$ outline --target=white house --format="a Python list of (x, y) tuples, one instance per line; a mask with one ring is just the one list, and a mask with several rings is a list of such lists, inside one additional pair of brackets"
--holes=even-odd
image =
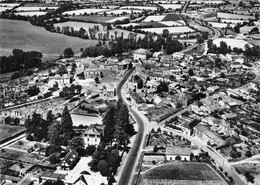
[(138, 59), (142, 60), (146, 60), (147, 58), (148, 53), (149, 55), (149, 51), (145, 49), (141, 48), (136, 50), (135, 50), (133, 54), (134, 60), (140, 60)]
[(100, 142), (101, 138), (101, 135), (103, 131), (103, 126), (101, 125), (95, 124), (93, 124), (89, 126), (84, 133), (83, 140), (84, 138), (85, 145), (93, 145), (97, 146)]
[(189, 146), (173, 146), (169, 147), (166, 147), (166, 159), (169, 160), (179, 160), (186, 161), (184, 160), (190, 161), (191, 149)]
[(50, 76), (49, 79), (48, 86), (52, 86), (57, 83), (59, 88), (66, 86), (68, 86), (69, 85), (71, 81), (71, 77), (67, 74), (65, 74), (61, 76), (58, 74), (54, 75), (56, 76)]

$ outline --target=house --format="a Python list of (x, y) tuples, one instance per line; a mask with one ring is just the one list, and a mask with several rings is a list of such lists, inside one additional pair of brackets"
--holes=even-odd
[(185, 55), (183, 53), (179, 52), (176, 52), (172, 54), (173, 59), (175, 60), (179, 60), (183, 59)]
[(78, 153), (74, 150), (71, 150), (73, 151), (67, 153), (67, 154), (60, 163), (59, 167), (61, 168), (59, 169), (66, 170), (70, 170), (75, 166), (78, 161), (79, 157)]
[(92, 65), (90, 66), (84, 70), (84, 75), (86, 80), (87, 79), (91, 78), (93, 79), (97, 77), (100, 77), (101, 76), (101, 72), (99, 66)]
[(159, 107), (165, 106), (164, 105), (164, 103), (162, 99), (158, 96), (157, 95), (154, 99), (154, 104)]
[(48, 171), (42, 171), (41, 173), (40, 171), (39, 178), (39, 182), (42, 183), (43, 183), (48, 180), (55, 181), (59, 179), (63, 181), (65, 180), (65, 176), (67, 175), (64, 174), (56, 173)]
[(65, 74), (61, 76), (58, 74), (54, 75), (56, 76), (50, 76), (49, 79), (48, 85), (51, 87), (57, 83), (59, 88), (62, 87), (67, 86), (71, 83), (71, 79), (70, 75), (66, 74)]
[(190, 161), (191, 149), (189, 146), (173, 146), (169, 147), (166, 147), (166, 159), (169, 160), (175, 160)]
[(135, 50), (133, 54), (134, 61), (135, 60), (146, 60), (148, 55), (149, 55), (149, 51), (145, 49), (141, 48), (136, 50)]
[(83, 138), (86, 145), (93, 145), (97, 146), (100, 142), (102, 133), (103, 133), (103, 125), (93, 124), (92, 124), (85, 130)]

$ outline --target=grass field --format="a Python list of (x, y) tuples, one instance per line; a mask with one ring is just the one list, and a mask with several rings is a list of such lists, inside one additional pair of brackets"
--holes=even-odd
[(19, 12), (15, 13), (16, 15), (27, 16), (35, 16), (36, 15), (37, 16), (44, 15), (48, 12), (38, 11), (33, 11), (31, 12)]
[(25, 128), (20, 126), (15, 126), (4, 124), (0, 124), (0, 141), (2, 141), (12, 136), (21, 132), (25, 130)]
[(81, 9), (69, 11), (62, 13), (64, 16), (65, 14), (72, 15), (83, 15), (85, 13), (89, 14), (94, 13), (105, 12), (111, 9), (93, 9), (95, 8), (91, 9), (87, 8), (85, 9)]
[(248, 41), (234, 39), (220, 38), (216, 39), (212, 42), (215, 44), (219, 47), (220, 46), (220, 42), (222, 41), (226, 42), (227, 45), (231, 47), (232, 50), (235, 46), (236, 47), (239, 48), (244, 49), (245, 45), (250, 43), (246, 42)]
[(0, 55), (10, 55), (13, 49), (17, 48), (18, 49), (22, 49), (26, 51), (33, 50), (42, 52), (44, 56), (44, 60), (49, 59), (54, 59), (60, 56), (63, 52), (65, 48), (70, 47), (73, 49), (74, 53), (78, 53), (80, 50), (80, 48), (85, 48), (92, 45), (95, 45), (99, 42), (95, 40), (85, 40), (56, 33), (51, 33), (45, 30), (44, 28), (31, 25), (29, 22), (23, 21), (0, 19), (0, 34), (1, 42)]
[(19, 144), (19, 141), (16, 142), (8, 146), (8, 147), (16, 149), (19, 149), (27, 151), (27, 149), (33, 146), (34, 144), (34, 142), (31, 142), (24, 139), (25, 140), (19, 140), (23, 143), (21, 144)]
[(191, 163), (187, 163), (173, 162), (175, 163), (171, 163), (157, 167), (154, 168), (144, 173), (141, 178), (142, 179), (140, 184), (145, 184), (145, 182), (156, 183), (162, 182), (163, 180), (167, 180), (167, 182), (176, 182), (176, 184), (184, 184), (179, 182), (183, 181), (189, 181), (191, 185), (192, 184), (202, 184), (206, 184), (210, 185), (212, 181), (219, 185), (225, 184), (219, 176), (208, 165), (204, 163), (197, 163), (193, 162)]
[(59, 7), (40, 7), (34, 6), (36, 7), (20, 7), (15, 10), (20, 11), (32, 11), (47, 10), (56, 9)]
[(36, 153), (31, 153), (27, 155), (19, 158), (19, 160), (23, 161), (24, 162), (34, 164), (44, 159), (45, 158), (47, 158)]

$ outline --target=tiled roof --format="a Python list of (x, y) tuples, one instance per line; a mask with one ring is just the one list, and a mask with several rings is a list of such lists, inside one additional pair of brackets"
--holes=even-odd
[(172, 147), (166, 147), (166, 155), (175, 155), (186, 156), (190, 156), (191, 154), (191, 148), (186, 146), (174, 146)]

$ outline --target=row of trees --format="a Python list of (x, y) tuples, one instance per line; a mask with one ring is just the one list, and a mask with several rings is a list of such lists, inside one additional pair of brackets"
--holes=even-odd
[(9, 57), (4, 56), (0, 57), (0, 73), (5, 73), (10, 72), (19, 71), (23, 69), (27, 69), (35, 67), (41, 67), (42, 61), (42, 57), (43, 57), (42, 53), (35, 51), (26, 51), (28, 52), (19, 49), (15, 49), (12, 51), (12, 55), (8, 56)]
[(162, 47), (163, 47), (166, 53), (169, 54), (182, 50), (183, 48), (182, 44), (177, 40), (173, 39), (169, 36), (165, 38), (161, 36), (159, 36), (155, 39), (152, 34), (146, 34), (144, 38), (140, 38), (140, 37), (137, 39), (135, 34), (129, 34), (129, 38), (123, 39), (122, 37), (118, 37), (114, 40), (109, 42), (109, 46), (100, 44), (96, 46), (89, 47), (84, 50), (83, 51), (82, 56), (84, 57), (89, 56), (94, 57), (98, 56), (103, 55), (107, 57), (112, 56), (116, 54), (120, 54), (124, 52), (126, 52), (137, 49), (142, 48), (151, 50), (152, 52), (156, 52), (161, 51)]
[[(121, 99), (119, 99), (116, 106), (110, 107), (105, 116), (103, 120), (104, 129), (100, 144), (97, 148), (92, 157), (92, 161), (89, 163), (91, 170), (95, 171), (99, 171), (103, 176), (107, 176), (109, 180), (108, 181), (111, 185), (114, 181), (114, 176), (121, 161), (121, 156), (122, 156), (124, 152), (128, 152), (129, 150), (128, 144), (130, 143), (130, 137), (135, 134), (135, 131), (132, 124), (130, 124), (129, 119), (129, 114), (127, 106), (123, 104)], [(119, 151), (123, 151), (120, 157)]]

